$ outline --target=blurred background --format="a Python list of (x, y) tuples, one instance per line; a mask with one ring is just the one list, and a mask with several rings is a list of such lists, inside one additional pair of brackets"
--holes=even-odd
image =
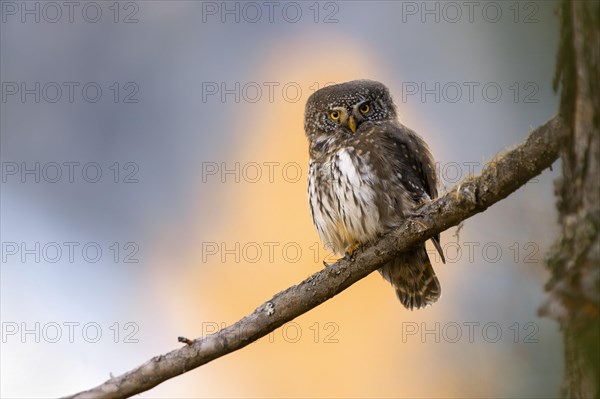
[[(303, 130), (303, 108), (309, 94), (329, 83), (367, 78), (384, 82), (394, 95), (402, 122), (426, 138), (438, 163), (442, 193), (471, 173), (478, 173), (486, 161), (523, 140), (529, 131), (554, 116), (558, 101), (551, 88), (559, 31), (554, 1), (401, 2), (385, 1), (320, 2), (82, 1), (71, 2), (1, 1), (0, 51), (2, 184), (1, 189), (1, 397), (41, 397), (66, 395), (95, 386), (179, 345), (176, 336), (199, 337), (231, 324), (277, 293), (322, 268), (322, 260), (336, 259), (321, 244), (312, 225), (306, 195), (308, 152)], [(139, 397), (557, 397), (563, 366), (561, 338), (555, 322), (537, 316), (548, 274), (542, 260), (557, 233), (553, 180), (561, 168), (559, 163), (489, 210), (442, 234), (447, 263), (441, 264), (428, 244), (444, 295), (433, 307), (412, 312), (402, 308), (389, 285), (376, 272), (329, 301), (246, 348), (162, 384)]]

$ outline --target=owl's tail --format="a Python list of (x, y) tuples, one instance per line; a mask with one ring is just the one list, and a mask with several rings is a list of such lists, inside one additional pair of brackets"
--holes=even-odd
[(412, 310), (424, 307), (438, 300), (441, 294), (441, 288), (428, 256), (424, 244), (411, 252), (407, 252), (396, 258), (379, 269), (382, 276), (394, 286), (397, 296), (402, 304), (408, 309)]

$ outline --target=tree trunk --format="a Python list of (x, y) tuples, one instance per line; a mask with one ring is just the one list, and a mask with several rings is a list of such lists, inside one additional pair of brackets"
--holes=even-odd
[(565, 371), (561, 392), (562, 397), (577, 398), (600, 398), (600, 392), (600, 159), (600, 103), (599, 99), (600, 79), (600, 1), (562, 1), (560, 8), (561, 28), (561, 42), (558, 55), (555, 88), (561, 84), (561, 99), (560, 112), (569, 129), (568, 136), (561, 154), (563, 174), (556, 183), (557, 204), (562, 232), (547, 260), (552, 276), (546, 287), (550, 294), (548, 302), (542, 307), (540, 312), (557, 320), (564, 334)]

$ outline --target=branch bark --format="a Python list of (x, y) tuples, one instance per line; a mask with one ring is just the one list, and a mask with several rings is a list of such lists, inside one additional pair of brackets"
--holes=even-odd
[(509, 195), (552, 164), (557, 159), (566, 131), (565, 125), (559, 117), (555, 117), (534, 130), (522, 144), (490, 161), (479, 176), (466, 178), (444, 195), (421, 208), (398, 229), (384, 236), (378, 242), (356, 251), (354, 260), (341, 259), (334, 264), (312, 275), (302, 282), (279, 293), (234, 324), (206, 337), (186, 341), (186, 345), (163, 355), (156, 356), (134, 369), (119, 376), (113, 377), (97, 387), (69, 396), (69, 398), (124, 398), (147, 390), (169, 379), (194, 369), (215, 359), (242, 348), (329, 299), (379, 268), (384, 263), (403, 251), (441, 232), (486, 209)]
[(562, 176), (556, 183), (557, 203), (561, 233), (551, 252), (547, 262), (552, 276), (546, 287), (550, 296), (539, 312), (558, 321), (563, 333), (565, 357), (565, 368), (561, 391), (561, 397), (578, 398), (600, 398), (600, 177), (600, 42), (600, 1), (573, 1), (563, 0), (560, 7), (561, 27), (561, 38), (555, 80), (555, 88), (561, 83), (561, 111), (568, 131), (564, 146), (561, 151), (562, 165)]

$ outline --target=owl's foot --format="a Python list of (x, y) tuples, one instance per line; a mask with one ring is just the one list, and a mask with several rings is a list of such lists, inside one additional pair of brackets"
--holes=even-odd
[(356, 250), (360, 247), (360, 243), (356, 242), (347, 247), (344, 257), (344, 259), (351, 261), (353, 261)]
[(422, 227), (424, 229), (428, 228), (426, 227), (428, 226), (423, 223), (417, 220), (415, 220), (415, 224), (416, 223)]

